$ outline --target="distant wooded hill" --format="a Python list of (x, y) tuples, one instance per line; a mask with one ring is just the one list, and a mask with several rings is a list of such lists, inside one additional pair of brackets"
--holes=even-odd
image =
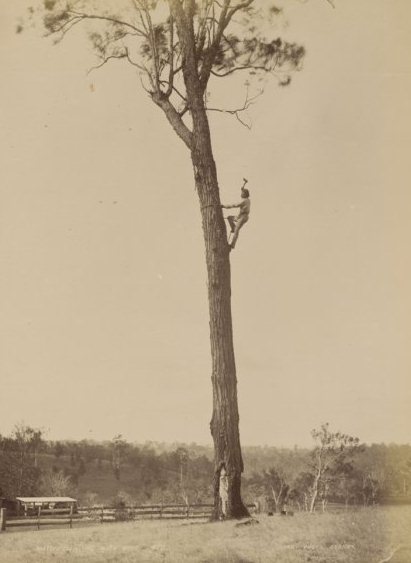
[[(7, 497), (38, 495), (72, 495), (79, 499), (81, 504), (124, 504), (168, 502), (187, 503), (212, 502), (213, 448), (194, 444), (165, 444), (159, 443), (131, 444), (120, 435), (107, 442), (81, 441), (46, 441), (39, 430), (19, 425), (11, 435), (0, 437), (0, 496)], [(302, 508), (308, 509), (316, 486), (316, 500), (364, 504), (389, 501), (404, 502), (411, 501), (411, 445), (356, 445), (348, 441), (345, 446), (338, 445), (333, 451), (317, 442), (312, 449), (295, 448), (291, 449), (263, 446), (243, 447), (245, 470), (243, 483), (244, 497), (247, 502), (264, 497), (270, 500), (274, 510), (283, 502), (292, 502)], [(316, 466), (321, 450), (328, 464), (327, 469), (315, 484)], [(345, 436), (337, 433), (332, 435), (326, 426), (329, 436)]]

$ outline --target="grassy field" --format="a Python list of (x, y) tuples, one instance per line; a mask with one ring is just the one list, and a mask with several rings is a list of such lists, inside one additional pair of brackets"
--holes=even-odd
[(292, 517), (258, 515), (258, 524), (247, 524), (235, 522), (218, 522), (214, 523), (189, 521), (168, 522), (159, 520), (84, 526), (78, 524), (74, 529), (60, 528), (37, 530), (11, 530), (0, 534), (0, 560), (8, 563), (55, 562), (103, 562), (118, 563), (153, 562), (182, 563), (186, 562), (219, 563), (294, 563), (306, 562), (320, 563), (381, 563), (389, 559), (390, 563), (411, 563), (411, 507), (380, 507), (354, 510), (333, 514), (297, 514)]

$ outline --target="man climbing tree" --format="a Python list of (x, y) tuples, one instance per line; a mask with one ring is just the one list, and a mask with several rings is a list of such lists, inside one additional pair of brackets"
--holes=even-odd
[(236, 108), (207, 108), (208, 90), (215, 81), (241, 73), (246, 74), (249, 80), (265, 74), (278, 75), (279, 84), (286, 85), (290, 82), (288, 73), (298, 69), (304, 54), (304, 48), (296, 44), (264, 36), (262, 21), (266, 24), (281, 14), (281, 9), (265, 1), (249, 0), (99, 0), (43, 0), (45, 28), (58, 41), (74, 28), (84, 26), (99, 58), (97, 68), (115, 60), (125, 61), (140, 75), (141, 83), (151, 99), (162, 111), (177, 135), (188, 149), (192, 162), (195, 184), (201, 211), (207, 264), (212, 366), (213, 410), (210, 426), (215, 450), (214, 489), (214, 518), (221, 517), (220, 473), (224, 467), (225, 474), (224, 509), (226, 518), (237, 518), (249, 514), (241, 498), (241, 478), (243, 464), (240, 445), (236, 371), (233, 345), (229, 251), (209, 127), (208, 112), (217, 109), (233, 115), (241, 122), (242, 112), (248, 108), (254, 99), (247, 94), (243, 106)]
[(228, 205), (222, 205), (222, 208), (228, 209), (235, 208), (239, 208), (239, 213), (235, 216), (228, 216), (227, 218), (230, 228), (232, 235), (231, 241), (229, 242), (229, 246), (230, 250), (234, 249), (239, 235), (239, 232), (242, 227), (249, 219), (250, 209), (251, 203), (249, 197), (249, 191), (244, 187), (248, 180), (244, 179), (244, 183), (241, 189), (241, 193), (242, 201), (239, 203)]

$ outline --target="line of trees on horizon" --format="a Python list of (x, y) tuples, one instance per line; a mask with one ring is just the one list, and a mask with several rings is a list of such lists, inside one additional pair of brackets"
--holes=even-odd
[[(213, 488), (210, 476), (213, 472), (213, 451), (211, 446), (154, 443), (132, 444), (117, 434), (111, 441), (75, 440), (47, 441), (42, 430), (19, 423), (8, 436), (0, 436), (0, 497), (11, 498), (18, 496), (74, 496), (84, 505), (107, 503), (117, 506), (157, 503), (177, 503), (192, 504), (213, 501)], [(362, 505), (370, 505), (386, 502), (411, 502), (411, 445), (381, 444), (363, 445), (357, 438), (331, 430), (328, 424), (323, 424), (320, 428), (312, 431), (313, 448), (245, 447), (244, 497), (247, 503), (257, 502), (270, 512), (281, 511), (286, 504), (310, 512), (319, 508), (326, 510), (328, 502)]]

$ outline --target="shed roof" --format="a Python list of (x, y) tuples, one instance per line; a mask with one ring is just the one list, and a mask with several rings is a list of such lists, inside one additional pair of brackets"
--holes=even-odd
[(77, 502), (77, 500), (73, 498), (69, 497), (16, 497), (17, 499), (18, 500), (24, 503), (41, 503), (66, 502)]

